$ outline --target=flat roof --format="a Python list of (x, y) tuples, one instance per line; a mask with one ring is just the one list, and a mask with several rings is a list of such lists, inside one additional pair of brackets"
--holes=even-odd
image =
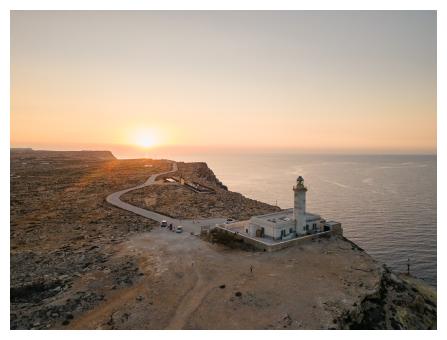
[[(280, 210), (282, 211), (267, 214), (254, 216), (253, 217), (267, 221), (275, 223), (278, 222), (283, 222), (293, 220), (293, 208), (288, 208), (290, 209)], [(306, 221), (310, 221), (318, 219), (322, 218), (320, 217), (322, 216), (315, 214), (306, 212)]]
[(326, 221), (325, 224), (327, 225), (331, 225), (342, 224), (340, 222), (334, 221)]

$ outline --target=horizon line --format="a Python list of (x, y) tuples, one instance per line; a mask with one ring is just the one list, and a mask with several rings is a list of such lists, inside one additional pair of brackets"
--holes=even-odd
[[(203, 151), (211, 152), (214, 150), (220, 150), (237, 154), (244, 154), (245, 152), (264, 153), (290, 153), (306, 155), (312, 155), (316, 154), (321, 155), (368, 155), (372, 156), (377, 155), (422, 155), (437, 156), (437, 150), (430, 151), (414, 150), (405, 151), (403, 150), (357, 150), (353, 149), (337, 150), (300, 150), (296, 148), (264, 147), (249, 147), (221, 146), (213, 146), (209, 147), (199, 146), (160, 146), (148, 148), (147, 149), (136, 146), (130, 145), (114, 144), (115, 146), (128, 147), (143, 153), (150, 154), (167, 148), (176, 149), (198, 149), (196, 150), (187, 150), (191, 153)], [(71, 147), (64, 148), (58, 147), (43, 147), (45, 148), (30, 146), (16, 146), (10, 145), (10, 149), (30, 149), (34, 151), (106, 151), (110, 152), (118, 159), (129, 159), (152, 158), (150, 157), (129, 158), (123, 157), (117, 157), (115, 152), (112, 150), (113, 146), (108, 148), (93, 148)], [(265, 152), (262, 152), (263, 148)]]

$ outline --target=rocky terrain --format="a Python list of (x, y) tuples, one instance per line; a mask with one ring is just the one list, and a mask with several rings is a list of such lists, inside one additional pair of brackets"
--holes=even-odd
[[(147, 209), (159, 212), (165, 215), (176, 218), (185, 219), (224, 217), (240, 220), (249, 219), (251, 216), (278, 211), (280, 208), (258, 201), (247, 198), (239, 193), (230, 191), (217, 179), (212, 170), (207, 167), (206, 163), (188, 163), (178, 162), (178, 171), (164, 176), (160, 176), (159, 185), (151, 186), (132, 191), (122, 196), (122, 200), (137, 206)], [(213, 188), (215, 193), (198, 194), (184, 186), (175, 184), (169, 185), (163, 185), (163, 177), (180, 176), (187, 180), (195, 182)]]
[(150, 174), (169, 169), (170, 165), (165, 161), (142, 160), (118, 161), (112, 156), (110, 160), (101, 160), (110, 153), (96, 153), (97, 159), (89, 151), (82, 160), (82, 154), (76, 153), (73, 159), (73, 153), (22, 150), (11, 152), (11, 194), (10, 204), (11, 224), (10, 228), (11, 246), (11, 328), (56, 328), (69, 323), (73, 312), (90, 308), (104, 298), (102, 292), (83, 283), (88, 277), (98, 275), (106, 276), (112, 288), (129, 285), (138, 274), (138, 267), (131, 257), (109, 260), (115, 252), (114, 246), (133, 233), (150, 230), (156, 223), (133, 214), (116, 209), (104, 201), (105, 196), (124, 187), (138, 184), (145, 180)]
[[(273, 253), (267, 253), (233, 249), (222, 244), (205, 242), (195, 235), (171, 233), (156, 223), (107, 204), (104, 199), (110, 193), (142, 183), (152, 174), (171, 169), (171, 162), (163, 160), (117, 160), (107, 152), (77, 152), (73, 153), (21, 150), (11, 150), (11, 278), (10, 329), (340, 329), (436, 329), (436, 294), (432, 288), (414, 278), (392, 273), (351, 242), (342, 237), (322, 238), (306, 244)], [(264, 213), (278, 209), (228, 191), (204, 163), (179, 163), (179, 172), (186, 178), (214, 188), (217, 194), (200, 194), (159, 179), (158, 184), (129, 194), (128, 200), (164, 211), (175, 216), (189, 217), (228, 216), (241, 219), (252, 213)]]
[(397, 275), (384, 266), (381, 271), (380, 285), (373, 293), (362, 298), (360, 302), (352, 309), (345, 312), (337, 321), (340, 327), (346, 329), (436, 329), (437, 325), (437, 316), (436, 293), (425, 283), (404, 274)]

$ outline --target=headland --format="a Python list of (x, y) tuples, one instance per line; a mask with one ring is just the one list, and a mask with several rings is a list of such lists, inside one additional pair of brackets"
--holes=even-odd
[[(205, 238), (199, 221), (217, 219), (243, 221), (255, 216), (280, 212), (280, 208), (248, 198), (227, 188), (204, 163), (186, 163), (152, 159), (116, 160), (110, 152), (58, 152), (11, 149), (11, 329), (436, 329), (436, 292), (430, 286), (413, 277), (391, 271), (341, 234), (325, 234), (275, 252), (262, 251), (232, 237), (224, 237), (211, 233)], [(120, 196), (123, 202), (198, 228), (176, 233), (160, 227), (160, 222), (110, 204), (106, 198), (122, 190), (141, 186)], [(153, 184), (142, 186), (153, 175)], [(172, 172), (174, 162), (178, 170)]]

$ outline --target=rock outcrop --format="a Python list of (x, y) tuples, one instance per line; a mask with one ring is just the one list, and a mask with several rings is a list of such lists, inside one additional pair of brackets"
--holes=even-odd
[(182, 162), (177, 162), (178, 171), (173, 173), (168, 174), (158, 177), (161, 179), (174, 176), (181, 177), (185, 178), (203, 185), (210, 186), (213, 188), (228, 190), (227, 186), (226, 186), (217, 178), (212, 170), (208, 167), (207, 163), (203, 162), (192, 162), (188, 163)]
[(414, 278), (403, 274), (397, 275), (390, 270), (384, 265), (381, 275), (380, 285), (376, 291), (362, 298), (360, 302), (351, 310), (346, 311), (337, 321), (341, 329), (437, 329), (437, 309), (436, 294), (434, 290), (425, 283)]
[[(186, 163), (179, 162), (178, 165), (178, 172), (158, 177), (159, 184), (138, 189), (125, 194), (120, 198), (124, 201), (143, 208), (155, 211), (174, 218), (187, 219), (219, 217), (233, 218), (239, 220), (249, 219), (251, 216), (269, 213), (279, 211), (279, 207), (274, 206), (255, 200), (245, 197), (240, 193), (229, 191), (214, 174), (204, 162)], [(163, 181), (164, 178), (175, 176), (181, 177), (188, 181), (192, 181), (213, 189), (215, 193), (198, 193), (190, 190), (183, 185), (177, 184), (166, 185)]]

